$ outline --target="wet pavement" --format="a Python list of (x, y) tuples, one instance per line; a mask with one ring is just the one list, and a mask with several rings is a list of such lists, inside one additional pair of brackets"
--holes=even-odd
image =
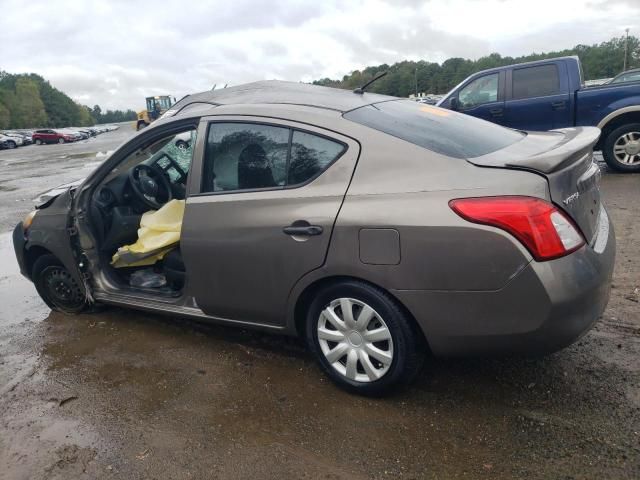
[[(594, 329), (576, 344), (560, 352), (540, 359), (430, 359), (414, 385), (386, 399), (366, 399), (339, 391), (321, 373), (298, 340), (242, 330), (202, 325), (171, 318), (112, 308), (94, 314), (70, 316), (50, 312), (38, 298), (31, 284), (19, 275), (8, 232), (0, 236), (0, 479), (121, 478), (125, 479), (294, 478), (354, 479), (383, 478), (510, 478), (619, 479), (640, 477), (640, 215), (640, 175), (604, 174), (602, 187), (618, 238), (618, 256), (610, 305)], [(0, 190), (0, 232), (6, 232), (32, 207), (29, 199), (41, 190), (87, 175), (97, 152), (112, 149), (133, 132), (123, 128), (82, 145), (27, 147), (22, 151), (0, 152), (0, 185), (14, 190)], [(58, 158), (54, 149), (47, 165), (38, 150), (49, 153), (49, 148), (62, 148), (60, 155), (90, 153), (95, 156)], [(9, 170), (8, 166), (21, 163), (20, 170)]]

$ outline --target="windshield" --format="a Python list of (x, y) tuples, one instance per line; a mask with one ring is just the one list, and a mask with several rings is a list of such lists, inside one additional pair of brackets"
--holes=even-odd
[(640, 81), (640, 71), (634, 71), (632, 72), (628, 72), (621, 74), (613, 79), (611, 82), (612, 84), (616, 83), (620, 83), (636, 81)]
[(510, 129), (470, 116), (444, 109), (407, 100), (398, 100), (379, 103), (359, 108), (346, 113), (344, 118), (399, 138), (437, 153), (457, 158), (471, 158), (481, 156), (504, 148), (526, 137), (523, 132)]

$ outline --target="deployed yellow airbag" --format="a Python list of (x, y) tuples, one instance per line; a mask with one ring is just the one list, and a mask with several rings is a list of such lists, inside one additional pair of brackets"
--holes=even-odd
[(113, 255), (111, 265), (117, 268), (151, 265), (163, 258), (163, 256), (179, 244), (181, 227), (184, 214), (185, 201), (174, 199), (162, 206), (159, 210), (145, 212), (142, 216), (138, 233), (138, 240), (133, 244), (120, 247), (117, 252)]

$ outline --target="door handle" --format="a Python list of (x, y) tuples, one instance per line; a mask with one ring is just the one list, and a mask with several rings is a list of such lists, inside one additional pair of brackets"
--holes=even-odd
[(555, 101), (557, 102), (552, 102), (551, 105), (552, 109), (557, 110), (564, 109), (566, 106), (566, 102), (564, 101)]
[(502, 117), (503, 115), (504, 109), (502, 108), (496, 108), (489, 110), (490, 114), (494, 117)]
[(283, 232), (288, 235), (297, 236), (315, 236), (323, 234), (323, 227), (316, 225), (311, 225), (305, 221), (296, 221), (291, 225), (283, 228)]

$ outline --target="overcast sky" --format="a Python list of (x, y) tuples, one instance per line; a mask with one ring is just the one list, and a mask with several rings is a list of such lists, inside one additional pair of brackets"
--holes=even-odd
[(580, 43), (597, 43), (623, 34), (626, 26), (632, 27), (631, 34), (640, 35), (640, 10), (640, 0), (395, 0), (361, 1), (337, 0), (285, 1), (227, 0), (223, 1), (153, 0), (46, 1), (0, 0), (0, 68), (13, 73), (36, 72), (79, 102), (89, 105), (99, 104), (104, 108), (143, 108), (145, 96), (168, 93), (179, 98), (184, 94), (210, 89), (215, 83), (233, 85), (261, 79), (308, 81), (324, 77), (339, 78), (353, 70), (386, 62), (390, 64), (403, 59), (441, 61), (452, 56), (475, 58), (494, 52), (513, 56), (539, 51), (559, 50)]

